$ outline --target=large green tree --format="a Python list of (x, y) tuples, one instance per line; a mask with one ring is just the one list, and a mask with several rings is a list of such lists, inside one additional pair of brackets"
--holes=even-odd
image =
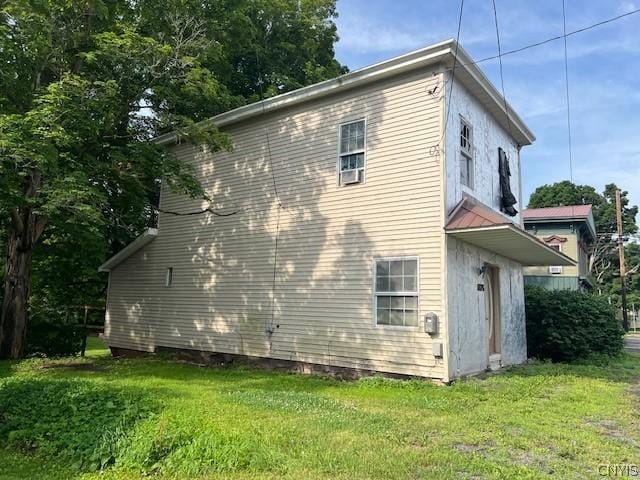
[(0, 223), (0, 238), (6, 246), (0, 327), (0, 358), (24, 356), (29, 301), (67, 303), (99, 298), (105, 284), (94, 272), (103, 258), (126, 243), (152, 221), (160, 178), (172, 188), (192, 196), (205, 196), (190, 169), (163, 148), (149, 141), (153, 136), (174, 129), (191, 141), (205, 144), (211, 149), (229, 148), (230, 140), (211, 125), (196, 122), (264, 95), (272, 95), (337, 75), (344, 70), (334, 58), (335, 0), (7, 0), (0, 5)]

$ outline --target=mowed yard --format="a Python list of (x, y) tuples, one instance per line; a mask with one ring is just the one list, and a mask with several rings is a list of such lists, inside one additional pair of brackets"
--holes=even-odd
[(640, 356), (626, 355), (614, 360), (582, 365), (529, 364), (498, 375), (460, 381), (447, 388), (424, 381), (403, 381), (378, 378), (348, 381), (239, 368), (204, 367), (158, 359), (112, 360), (97, 339), (93, 339), (87, 359), (0, 362), (0, 479), (126, 479), (150, 476), (157, 478), (329, 478), (333, 479), (372, 478), (595, 478), (600, 464), (640, 463), (639, 396)]

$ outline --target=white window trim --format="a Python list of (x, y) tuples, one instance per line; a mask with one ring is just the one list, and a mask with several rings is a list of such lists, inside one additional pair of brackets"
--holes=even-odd
[[(564, 268), (561, 266), (549, 266), (547, 270), (548, 270), (548, 274), (555, 276), (564, 274)], [(558, 252), (562, 253), (562, 243), (559, 243), (552, 242), (546, 244), (551, 248), (558, 247)], [(551, 269), (553, 268), (558, 268), (561, 270), (558, 272), (552, 272)]]
[[(372, 311), (372, 321), (375, 328), (405, 331), (419, 331), (421, 323), (420, 292), (420, 257), (414, 255), (408, 256), (374, 256), (372, 267), (372, 297), (371, 301)], [(376, 268), (376, 262), (382, 260), (388, 261), (399, 260), (416, 260), (416, 292), (404, 292), (380, 293), (380, 295), (389, 296), (415, 296), (417, 300), (417, 326), (411, 326), (377, 324), (377, 313)]]
[[(475, 169), (474, 146), (474, 132), (471, 123), (465, 119), (461, 114), (460, 117), (460, 127), (458, 130), (458, 135), (457, 140), (460, 157), (458, 160), (459, 167), (460, 169), (463, 156), (470, 161), (471, 167), (469, 174), (469, 186), (463, 183), (460, 174), (458, 177), (462, 187), (468, 189), (472, 192), (474, 191), (475, 183)], [(469, 138), (470, 148), (468, 149), (463, 148), (460, 144), (461, 131), (464, 124), (469, 128)]]
[[(350, 187), (367, 184), (367, 152), (368, 122), (367, 117), (360, 117), (354, 119), (342, 122), (338, 124), (338, 137), (337, 148), (336, 171), (336, 178), (337, 186), (342, 187), (341, 178), (341, 157), (347, 155), (363, 153), (364, 162), (363, 166), (364, 176), (364, 181), (358, 183), (360, 184), (349, 185)], [(346, 153), (341, 153), (342, 126), (359, 122), (364, 121), (364, 149)]]

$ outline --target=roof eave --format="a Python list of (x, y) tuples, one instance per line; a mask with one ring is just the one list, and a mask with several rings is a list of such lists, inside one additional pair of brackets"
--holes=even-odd
[(588, 216), (578, 217), (575, 216), (569, 217), (549, 217), (545, 218), (543, 217), (523, 218), (523, 224), (552, 223), (579, 222), (586, 224), (588, 229), (592, 236), (595, 241), (597, 236), (593, 219), (592, 215)]
[[(505, 111), (505, 100), (464, 50), (452, 39), (444, 41), (343, 75), (331, 79), (228, 111), (203, 121), (202, 124), (211, 123), (222, 127), (260, 115), (331, 95), (419, 68), (440, 63), (450, 67), (457, 55), (456, 66), (466, 72), (470, 79), (479, 85), (495, 108), (506, 114), (504, 118), (498, 118), (498, 122), (505, 125), (507, 116), (516, 130), (514, 136), (520, 145), (530, 145), (535, 139), (534, 135), (509, 105)], [(170, 132), (152, 139), (155, 144), (168, 145), (178, 142), (179, 136), (178, 132)]]
[(561, 217), (529, 217), (523, 218), (523, 222), (533, 222), (538, 223), (551, 222), (555, 222), (578, 221), (588, 223), (588, 217), (584, 216), (571, 216)]
[[(511, 133), (511, 127), (515, 127), (517, 131), (513, 133), (514, 138), (518, 141), (519, 145), (530, 145), (535, 141), (536, 137), (521, 118), (486, 76), (483, 72), (464, 49), (458, 45), (457, 50), (456, 70), (461, 68), (470, 75), (475, 82), (480, 85), (488, 96), (490, 100), (504, 116), (503, 118), (496, 118), (506, 131)], [(456, 41), (452, 39), (451, 42), (450, 52), (454, 57), (456, 53)], [(459, 72), (457, 77), (460, 78)]]
[(132, 242), (107, 260), (98, 268), (98, 272), (109, 272), (118, 265), (145, 246), (157, 237), (159, 231), (155, 228), (149, 228)]

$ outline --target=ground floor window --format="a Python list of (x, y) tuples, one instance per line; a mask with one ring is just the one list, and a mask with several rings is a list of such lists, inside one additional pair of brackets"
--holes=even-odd
[(381, 325), (404, 326), (418, 326), (418, 259), (414, 257), (402, 257), (400, 258), (380, 258), (375, 260), (375, 314), (376, 324)]

